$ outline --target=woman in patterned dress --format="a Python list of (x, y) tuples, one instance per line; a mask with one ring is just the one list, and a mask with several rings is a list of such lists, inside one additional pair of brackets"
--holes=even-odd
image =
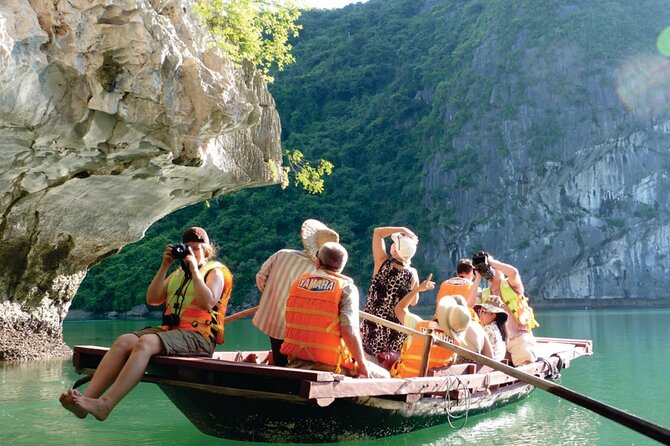
[[(410, 230), (405, 227), (379, 227), (374, 230), (372, 241), (372, 247), (374, 262), (373, 274), (364, 311), (387, 320), (400, 324), (395, 314), (395, 306), (403, 297), (419, 285), (418, 275), (416, 270), (410, 266), (411, 259), (415, 252), (418, 241), (418, 237)], [(396, 331), (365, 320), (362, 324), (361, 330), (363, 346), (366, 353), (374, 359), (378, 353), (399, 352), (406, 335)], [(385, 240), (389, 236), (393, 241), (390, 248), (390, 256), (387, 254)], [(417, 305), (415, 300), (411, 305)]]

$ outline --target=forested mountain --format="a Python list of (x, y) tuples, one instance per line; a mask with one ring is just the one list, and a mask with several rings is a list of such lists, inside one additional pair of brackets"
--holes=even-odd
[(195, 224), (205, 227), (221, 249), (220, 256), (235, 272), (234, 304), (257, 303), (254, 277), (265, 258), (281, 247), (299, 247), (299, 227), (304, 218), (318, 218), (337, 230), (351, 257), (345, 273), (353, 277), (365, 293), (372, 269), (370, 240), (375, 225), (405, 225), (416, 231), (421, 241), (415, 263), (422, 277), (433, 271), (435, 280), (448, 279), (457, 259), (482, 249), (518, 266), (533, 300), (557, 302), (611, 298), (659, 299), (668, 297), (667, 251), (670, 246), (670, 222), (667, 208), (670, 122), (670, 42), (663, 41), (663, 30), (670, 25), (670, 12), (664, 0), (595, 0), (588, 2), (513, 0), (374, 0), (337, 10), (305, 12), (302, 17), (303, 31), (293, 46), (297, 62), (278, 74), (270, 87), (282, 119), (284, 148), (300, 148), (309, 159), (328, 158), (336, 167), (322, 195), (312, 196), (293, 187), (283, 191), (277, 186), (242, 191), (176, 212), (153, 226), (144, 239), (91, 269), (72, 307), (97, 311), (129, 308), (144, 301), (144, 292), (160, 260), (163, 245), (177, 240), (183, 228)]

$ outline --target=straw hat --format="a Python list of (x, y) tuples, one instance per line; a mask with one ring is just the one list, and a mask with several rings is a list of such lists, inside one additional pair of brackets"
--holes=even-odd
[(323, 244), (327, 242), (334, 242), (339, 243), (339, 234), (319, 221), (314, 219), (308, 219), (303, 222), (301, 229), (301, 238), (303, 246), (305, 250), (312, 260), (316, 260), (316, 253)]
[(467, 349), (478, 353), (482, 352), (487, 335), (482, 325), (478, 323), (470, 323), (465, 331), (464, 339), (461, 343), (461, 346)]
[(489, 295), (485, 302), (474, 305), (474, 310), (476, 311), (480, 308), (482, 308), (489, 312), (496, 314), (496, 319), (501, 321), (503, 324), (507, 321), (508, 317), (507, 311), (505, 310), (505, 306), (500, 296), (494, 295)]
[(437, 306), (436, 314), (439, 325), (444, 331), (459, 342), (463, 342), (463, 338), (468, 327), (471, 319), (468, 307), (458, 304), (452, 296), (446, 296), (442, 298)]
[(396, 232), (391, 235), (391, 238), (394, 243), (395, 247), (395, 251), (400, 258), (405, 261), (409, 261), (415, 254), (417, 249), (417, 245), (416, 241), (412, 238), (400, 232)]

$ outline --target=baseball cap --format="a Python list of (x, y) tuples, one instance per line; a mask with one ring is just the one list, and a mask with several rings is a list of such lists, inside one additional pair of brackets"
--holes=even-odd
[(183, 243), (192, 242), (197, 242), (209, 244), (209, 238), (206, 232), (203, 228), (199, 227), (190, 227), (183, 233), (182, 240)]

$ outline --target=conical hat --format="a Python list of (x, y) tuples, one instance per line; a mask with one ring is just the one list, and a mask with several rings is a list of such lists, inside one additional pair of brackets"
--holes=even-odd
[(317, 220), (313, 219), (308, 219), (302, 224), (301, 233), (302, 242), (305, 250), (312, 259), (316, 260), (316, 254), (322, 245), (327, 242), (339, 242), (339, 236), (337, 232), (329, 228), (324, 224)]
[(452, 296), (444, 296), (437, 305), (436, 315), (439, 324), (444, 331), (452, 337), (460, 342), (462, 342), (471, 319), (469, 311), (466, 306), (459, 305)]

